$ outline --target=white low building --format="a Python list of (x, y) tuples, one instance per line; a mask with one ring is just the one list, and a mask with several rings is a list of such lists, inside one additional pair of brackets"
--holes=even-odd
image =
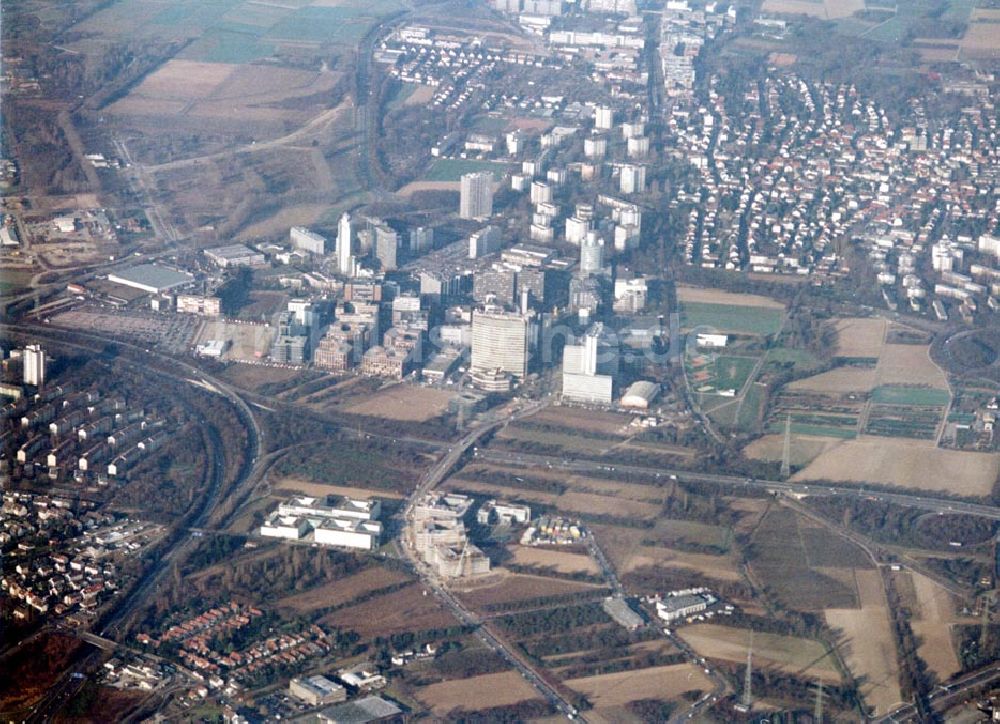
[(303, 517), (286, 516), (273, 512), (264, 522), (260, 529), (260, 535), (268, 537), (273, 537), (297, 540), (302, 538), (312, 529), (309, 520)]
[(374, 550), (378, 546), (382, 531), (381, 522), (346, 518), (325, 518), (318, 521), (313, 530), (313, 541), (319, 544), (361, 549), (366, 550)]

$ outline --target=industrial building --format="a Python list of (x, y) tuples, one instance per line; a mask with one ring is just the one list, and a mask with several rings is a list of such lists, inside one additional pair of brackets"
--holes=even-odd
[(326, 705), (345, 701), (347, 697), (347, 690), (342, 686), (321, 675), (316, 675), (303, 678), (293, 678), (289, 684), (289, 694), (312, 706)]
[(394, 724), (398, 722), (402, 724), (405, 718), (401, 709), (393, 703), (381, 697), (375, 696), (369, 696), (364, 698), (338, 704), (323, 710), (314, 716), (320, 724), (368, 724), (374, 722)]
[(630, 631), (634, 631), (643, 626), (645, 622), (642, 616), (634, 610), (626, 599), (619, 595), (606, 597), (602, 602), (602, 607), (605, 612), (620, 625)]
[(654, 382), (641, 380), (635, 382), (630, 385), (622, 397), (620, 403), (622, 407), (626, 408), (646, 410), (660, 393), (660, 385)]
[(192, 274), (153, 264), (141, 264), (134, 267), (110, 273), (107, 278), (111, 282), (148, 292), (158, 294), (183, 286), (192, 282), (194, 278)]
[(235, 267), (240, 266), (254, 267), (266, 265), (267, 261), (265, 255), (242, 244), (234, 244), (204, 251), (205, 256), (221, 268)]
[(219, 316), (221, 313), (221, 300), (217, 297), (213, 297), (197, 295), (177, 295), (176, 300), (176, 310), (178, 313), (193, 314), (204, 316)]
[(701, 612), (718, 602), (717, 598), (704, 588), (698, 588), (672, 592), (656, 603), (657, 616), (665, 622), (669, 623), (692, 616)]

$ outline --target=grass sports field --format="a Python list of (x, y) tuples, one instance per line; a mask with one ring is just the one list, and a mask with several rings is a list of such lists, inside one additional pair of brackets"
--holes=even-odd
[(723, 332), (739, 333), (754, 335), (768, 335), (776, 333), (780, 329), (783, 312), (779, 309), (696, 302), (683, 302), (680, 309), (682, 326), (687, 329), (702, 327), (713, 328)]

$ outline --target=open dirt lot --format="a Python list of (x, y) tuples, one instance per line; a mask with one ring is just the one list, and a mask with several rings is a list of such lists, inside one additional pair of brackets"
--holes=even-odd
[(307, 481), (292, 477), (286, 477), (281, 479), (274, 485), (275, 491), (282, 494), (289, 493), (297, 493), (312, 496), (336, 495), (359, 498), (373, 498), (403, 499), (403, 495), (394, 491), (332, 485)]
[(796, 380), (787, 385), (788, 390), (800, 390), (836, 394), (855, 392), (867, 392), (877, 387), (877, 377), (875, 368), (853, 367), (839, 367), (822, 373)]
[[(832, 655), (828, 653), (822, 643), (814, 640), (766, 633), (753, 633), (753, 656), (755, 666), (772, 667), (813, 680), (820, 678), (826, 683), (839, 683), (841, 678)], [(679, 629), (679, 635), (701, 656), (739, 663), (745, 662), (748, 642), (748, 630), (712, 624), (699, 624)]]
[(883, 349), (876, 371), (879, 384), (900, 384), (925, 385), (939, 389), (948, 389), (947, 378), (940, 368), (930, 359), (928, 346), (916, 345), (886, 344)]
[(880, 318), (847, 318), (839, 320), (836, 324), (837, 334), (837, 346), (835, 355), (845, 357), (867, 357), (874, 358), (880, 356), (888, 325), (887, 321)]
[(460, 181), (425, 181), (414, 181), (407, 184), (400, 188), (396, 193), (401, 196), (408, 197), (416, 193), (424, 191), (452, 191), (456, 192), (460, 191)]
[(728, 304), (775, 309), (784, 309), (784, 304), (780, 301), (759, 295), (734, 293), (718, 289), (683, 286), (677, 286), (677, 297), (680, 302), (719, 304)]
[(862, 679), (860, 690), (868, 703), (875, 708), (875, 716), (881, 716), (894, 708), (901, 700), (895, 644), (890, 625), (881, 575), (877, 570), (856, 571), (861, 609), (826, 609), (825, 614), (828, 625), (841, 631), (846, 661), (855, 677)]
[(481, 675), (465, 679), (446, 681), (420, 688), (415, 693), (416, 698), (430, 708), (435, 715), (443, 717), (457, 709), (471, 711), (509, 705), (529, 700), (540, 698), (534, 688), (530, 685), (514, 670), (496, 673)]
[(847, 440), (821, 454), (803, 470), (793, 476), (794, 481), (828, 480), (861, 483), (867, 482), (901, 486), (915, 489), (941, 491), (970, 496), (985, 496), (989, 494), (1000, 470), (1000, 455), (949, 450), (936, 448), (933, 442), (879, 437)]
[[(996, 15), (985, 16), (984, 13), (997, 13), (996, 9), (975, 9), (973, 17), (973, 21), (968, 26), (961, 42), (961, 50), (964, 55), (979, 57), (995, 58), (1000, 56), (1000, 30), (997, 23), (998, 19)], [(982, 22), (985, 20), (991, 20), (994, 22)]]
[(137, 97), (188, 101), (206, 97), (232, 74), (237, 66), (223, 63), (205, 63), (174, 58), (170, 60), (145, 79), (133, 92)]
[[(810, 437), (799, 435), (794, 435), (791, 442), (791, 464), (799, 467), (807, 464), (823, 453), (843, 442), (841, 438), (817, 437)], [(784, 436), (779, 434), (770, 434), (757, 439), (744, 448), (743, 452), (748, 458), (758, 460), (782, 460)]]
[(956, 610), (954, 600), (950, 594), (931, 579), (916, 572), (906, 572), (912, 580), (918, 608), (911, 623), (915, 635), (922, 640), (917, 652), (932, 671), (943, 681), (960, 671), (961, 667), (952, 641), (951, 626), (956, 620)]
[(584, 573), (594, 575), (600, 574), (600, 569), (594, 560), (587, 555), (559, 550), (518, 545), (513, 547), (513, 562), (519, 565), (549, 567), (560, 573)]
[(617, 413), (564, 407), (553, 408), (549, 407), (542, 410), (526, 419), (536, 422), (576, 428), (587, 431), (609, 435), (620, 435), (627, 431), (627, 427), (631, 420), (631, 416)]
[(278, 608), (289, 608), (301, 615), (317, 609), (338, 605), (352, 600), (367, 593), (409, 580), (409, 576), (400, 572), (380, 567), (372, 567), (347, 577), (304, 592), (284, 597), (275, 602)]
[(589, 591), (599, 588), (597, 584), (584, 583), (523, 574), (513, 574), (494, 569), (496, 574), (481, 582), (469, 581), (462, 582), (461, 598), (469, 605), (475, 607), (496, 604), (503, 604), (542, 597)]
[(562, 512), (569, 514), (605, 514), (646, 519), (653, 519), (659, 514), (661, 506), (657, 504), (619, 498), (614, 496), (580, 492), (569, 490), (563, 494), (548, 493), (528, 489), (516, 488), (461, 478), (448, 481), (448, 488), (479, 493), (485, 493), (498, 498), (521, 500), (555, 506)]
[(400, 384), (365, 397), (361, 402), (346, 408), (347, 412), (405, 421), (423, 421), (437, 417), (447, 411), (449, 401), (455, 394), (448, 391)]
[(614, 566), (622, 575), (646, 566), (658, 566), (666, 568), (679, 568), (697, 572), (711, 578), (726, 581), (739, 581), (742, 577), (734, 561), (728, 556), (718, 556), (681, 551), (662, 546), (643, 545), (642, 541), (650, 536), (648, 531), (614, 526), (592, 526), (597, 539)]
[(266, 356), (276, 334), (276, 328), (253, 324), (238, 324), (221, 320), (207, 320), (203, 323), (197, 342), (201, 344), (211, 340), (224, 340), (229, 344), (223, 355), (222, 360), (240, 361), (245, 360), (250, 361), (259, 359)]
[[(603, 708), (620, 706), (627, 703), (644, 699), (673, 699), (689, 691), (711, 691), (712, 685), (701, 669), (687, 663), (675, 665), (654, 667), (566, 680), (564, 685), (586, 696), (594, 705), (598, 716)], [(595, 720), (588, 711), (587, 720)]]
[(358, 632), (362, 636), (384, 636), (394, 633), (446, 627), (456, 624), (456, 619), (431, 595), (424, 596), (422, 586), (415, 584), (394, 592), (332, 613), (322, 619), (323, 623), (339, 626)]

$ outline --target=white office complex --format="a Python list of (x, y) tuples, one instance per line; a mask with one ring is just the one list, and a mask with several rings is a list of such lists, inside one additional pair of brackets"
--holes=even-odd
[(460, 205), (459, 216), (463, 219), (487, 219), (493, 214), (493, 176), (491, 172), (475, 172), (462, 175), (460, 185)]
[(23, 380), (24, 384), (40, 387), (44, 384), (47, 354), (37, 343), (26, 347), (23, 351)]
[(531, 319), (527, 316), (517, 313), (506, 312), (496, 307), (487, 307), (486, 310), (474, 310), (472, 324), (472, 346), (471, 367), (474, 372), (489, 372), (498, 370), (523, 378), (527, 373), (530, 350)]
[(603, 324), (597, 323), (591, 327), (583, 337), (580, 344), (565, 346), (563, 352), (563, 398), (568, 401), (587, 404), (610, 405), (613, 399), (613, 376), (617, 370), (618, 356), (614, 344), (606, 338)]
[(313, 254), (321, 255), (326, 253), (326, 241), (325, 237), (315, 233), (304, 227), (295, 226), (290, 228), (290, 241), (293, 248)]
[(352, 237), (353, 233), (352, 222), (350, 214), (346, 212), (342, 215), (338, 225), (337, 248), (337, 264), (339, 273), (348, 276), (352, 276), (354, 272), (354, 259), (352, 251)]
[(333, 505), (326, 505), (311, 497), (294, 497), (278, 506), (266, 519), (260, 530), (261, 536), (298, 540), (309, 540), (318, 544), (366, 550), (374, 550), (379, 544), (382, 531), (382, 524), (376, 520), (381, 510), (379, 501), (344, 498)]
[(466, 495), (431, 492), (415, 506), (413, 515), (412, 544), (427, 564), (433, 568), (438, 575), (453, 578), (484, 574), (490, 572), (490, 561), (483, 551), (468, 540), (465, 525), (465, 520), (474, 501)]

